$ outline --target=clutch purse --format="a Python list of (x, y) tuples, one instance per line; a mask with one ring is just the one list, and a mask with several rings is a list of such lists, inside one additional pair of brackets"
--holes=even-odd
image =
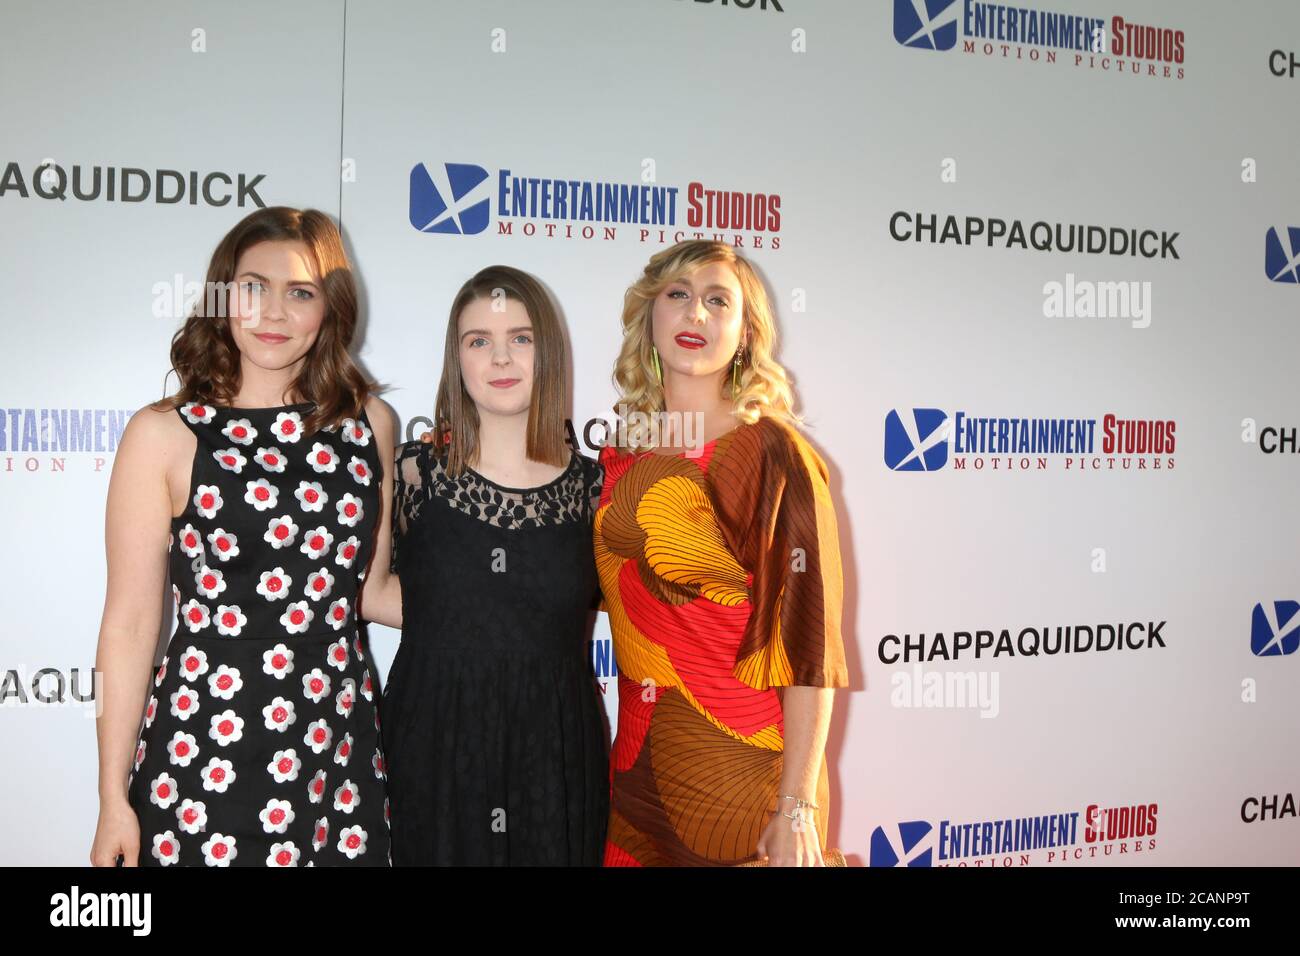
[[(847, 865), (844, 855), (839, 849), (833, 848), (829, 848), (823, 852), (823, 857), (826, 867), (846, 867)], [(770, 863), (766, 860), (758, 860), (739, 864), (736, 866), (745, 867), (768, 867)]]

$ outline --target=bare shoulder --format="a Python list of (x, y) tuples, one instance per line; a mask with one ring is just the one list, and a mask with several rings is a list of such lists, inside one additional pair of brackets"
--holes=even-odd
[(151, 404), (140, 408), (130, 416), (118, 447), (118, 458), (125, 456), (130, 459), (147, 458), (164, 467), (169, 460), (193, 448), (195, 440), (175, 409), (158, 407)]
[(367, 400), (365, 407), (366, 416), (375, 435), (377, 444), (381, 451), (385, 453), (384, 457), (390, 457), (394, 444), (394, 437), (396, 430), (396, 413), (388, 403), (376, 395), (371, 395)]
[(191, 465), (197, 441), (176, 410), (148, 405), (132, 414), (120, 440), (113, 464), (111, 485), (117, 494), (130, 496), (153, 495), (152, 489), (169, 500), (172, 513), (182, 509), (188, 492)]
[(391, 444), (394, 431), (394, 425), (396, 414), (393, 408), (384, 400), (376, 395), (372, 395), (366, 400), (365, 410), (372, 427), (375, 432), (384, 436)]

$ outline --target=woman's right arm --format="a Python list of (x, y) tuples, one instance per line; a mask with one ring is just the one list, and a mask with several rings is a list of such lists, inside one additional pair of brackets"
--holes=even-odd
[(127, 782), (147, 695), (162, 616), (172, 505), (167, 479), (169, 464), (177, 453), (177, 433), (172, 429), (181, 424), (174, 412), (159, 412), (147, 407), (132, 415), (119, 444), (112, 469), (106, 508), (107, 587), (95, 663), (101, 682), (98, 695), (103, 708), (96, 722), (99, 758), (99, 819), (90, 858), (93, 866), (114, 866), (116, 857), (122, 855), (127, 866), (135, 866), (140, 840), (138, 821), (127, 800)]

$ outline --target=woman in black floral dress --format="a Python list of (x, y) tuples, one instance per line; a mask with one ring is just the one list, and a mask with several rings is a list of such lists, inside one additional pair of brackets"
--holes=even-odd
[(591, 545), (591, 520), (599, 500), (601, 479), (598, 463), (566, 447), (559, 395), (566, 369), (563, 340), (554, 310), (537, 281), (517, 270), (492, 266), (468, 281), (453, 304), (436, 418), (447, 430), (443, 442), (408, 442), (396, 451), (392, 567), (400, 578), (403, 636), (382, 700), (392, 816), (394, 865), (600, 865), (608, 812), (608, 728), (586, 650), (589, 616), (600, 598)]
[[(172, 362), (182, 381), (177, 395), (134, 413), (117, 453), (108, 497), (108, 588), (96, 666), (103, 676), (104, 711), (100, 721), (100, 814), (91, 859), (96, 865), (233, 866), (389, 865), (389, 834), (376, 694), (356, 614), (360, 586), (374, 553), (391, 431), (383, 406), (347, 354), (356, 320), (355, 288), (337, 229), (322, 213), (277, 207), (260, 210), (239, 223), (215, 250), (207, 278), (215, 296), (200, 304), (173, 341)], [(161, 665), (150, 682), (164, 581), (170, 571), (178, 622)]]

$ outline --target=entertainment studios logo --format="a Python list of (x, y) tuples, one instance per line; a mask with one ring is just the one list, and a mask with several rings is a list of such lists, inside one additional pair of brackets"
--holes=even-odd
[(653, 164), (648, 160), (640, 183), (519, 175), (509, 168), (492, 169), (468, 163), (420, 163), (410, 169), (409, 221), (413, 228), (426, 233), (466, 236), (484, 233), (492, 224), (494, 210), (497, 236), (609, 242), (635, 235), (638, 242), (666, 245), (689, 239), (713, 239), (741, 248), (779, 250), (781, 246), (781, 194), (727, 190), (696, 181), (681, 185), (663, 185), (653, 181)]
[(946, 411), (934, 408), (893, 409), (886, 415), (884, 431), (884, 463), (894, 472), (934, 472), (950, 467), (956, 472), (979, 471), (1024, 472), (1062, 468), (1067, 471), (1167, 471), (1175, 468), (1175, 420), (1123, 418), (1111, 412), (1100, 418), (1060, 418), (979, 416), (959, 410), (951, 419)]
[(1289, 600), (1256, 603), (1252, 613), (1250, 640), (1252, 654), (1259, 657), (1270, 657), (1292, 655), (1300, 648), (1300, 602)]
[(1021, 817), (1009, 817), (968, 822), (941, 820), (936, 828), (930, 821), (916, 820), (876, 828), (871, 835), (869, 865), (875, 867), (1006, 867), (1064, 863), (1155, 851), (1158, 808), (1157, 803), (1112, 807), (1089, 804), (1085, 809)]
[(953, 50), (961, 39), (961, 51), (970, 55), (1032, 63), (1056, 64), (1059, 53), (1076, 68), (1155, 78), (1185, 79), (1185, 34), (1179, 29), (1135, 23), (1117, 15), (1108, 19), (969, 0), (894, 0), (894, 37), (904, 47), (942, 52)]
[(27, 472), (64, 472), (70, 456), (76, 461), (89, 460), (94, 472), (104, 471), (110, 455), (115, 452), (132, 412), (126, 409), (0, 408), (0, 475)]

